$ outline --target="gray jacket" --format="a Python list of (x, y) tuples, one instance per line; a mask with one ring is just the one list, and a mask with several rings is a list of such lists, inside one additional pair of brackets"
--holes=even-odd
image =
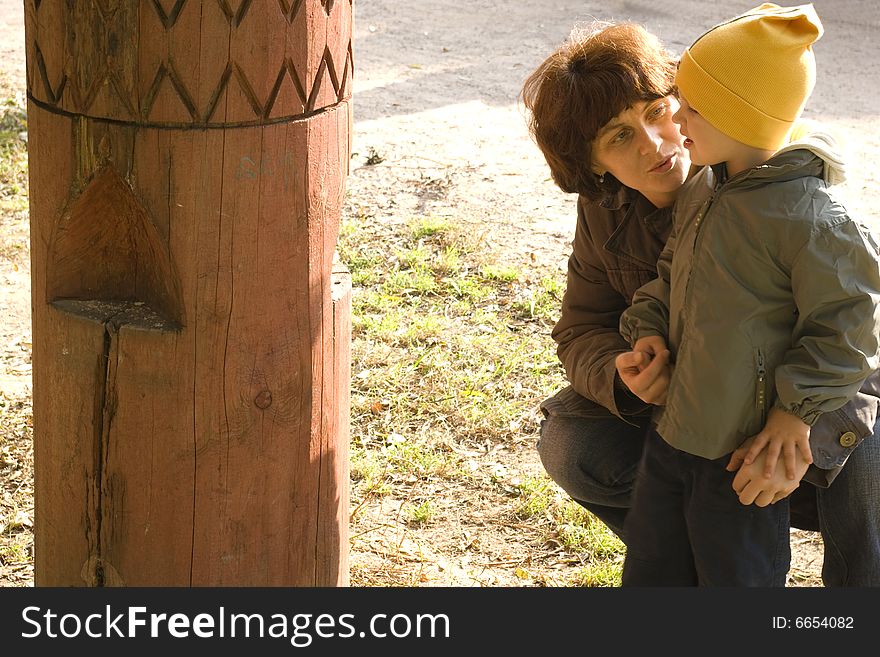
[[(880, 342), (880, 250), (868, 230), (849, 217), (845, 209), (829, 193), (826, 178), (830, 178), (830, 144), (809, 140), (789, 146), (762, 165), (723, 180), (723, 168), (704, 168), (687, 182), (675, 205), (672, 234), (658, 262), (659, 277), (641, 288), (620, 320), (620, 333), (632, 344), (645, 335), (665, 336), (675, 363), (665, 406), (654, 411), (659, 433), (674, 447), (707, 458), (720, 458), (760, 431), (772, 404), (814, 425), (822, 415), (862, 404), (866, 421), (876, 416), (878, 398), (858, 391), (877, 367)], [(840, 465), (861, 436), (841, 437), (842, 450), (830, 449), (814, 464), (822, 468)]]

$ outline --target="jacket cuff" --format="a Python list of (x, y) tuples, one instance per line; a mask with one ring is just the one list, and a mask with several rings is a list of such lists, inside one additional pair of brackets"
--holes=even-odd
[(643, 337), (654, 336), (658, 336), (666, 340), (667, 336), (662, 331), (655, 329), (644, 327), (639, 328), (635, 328), (629, 336), (628, 339), (631, 347), (634, 347), (637, 341)]
[(880, 401), (869, 387), (867, 393), (861, 392), (840, 409), (822, 414), (811, 428), (810, 443), (813, 461), (802, 479), (819, 487), (828, 487), (841, 471), (853, 450), (866, 438), (872, 436)]
[(823, 469), (815, 466), (815, 464), (811, 464), (802, 479), (802, 480), (821, 488), (828, 488), (840, 472), (843, 466), (836, 466), (830, 469)]
[(614, 381), (614, 398), (617, 414), (622, 420), (624, 415), (629, 416), (641, 414), (652, 408), (651, 405), (645, 402), (630, 391), (620, 378), (619, 374), (615, 374)]
[(841, 467), (855, 448), (859, 445), (862, 440), (872, 435), (877, 413), (877, 398), (860, 393), (855, 398), (839, 409), (823, 414), (812, 427), (810, 433), (810, 445), (813, 457), (813, 465), (824, 470), (830, 470)]
[(790, 406), (784, 405), (778, 398), (774, 404), (774, 407), (796, 417), (812, 428), (822, 415), (822, 412), (818, 410), (808, 410), (802, 406)]

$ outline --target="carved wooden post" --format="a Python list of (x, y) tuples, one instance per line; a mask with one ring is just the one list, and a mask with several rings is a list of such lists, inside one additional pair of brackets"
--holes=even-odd
[(35, 580), (37, 585), (215, 586), (347, 585), (349, 317), (350, 283), (343, 270), (330, 279), (350, 150), (352, 0), (25, 0), (32, 254), (35, 481)]

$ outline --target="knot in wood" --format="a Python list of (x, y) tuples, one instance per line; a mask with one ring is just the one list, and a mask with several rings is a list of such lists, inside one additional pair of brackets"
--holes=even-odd
[(271, 405), (272, 401), (272, 395), (269, 390), (262, 391), (255, 397), (254, 402), (257, 407), (261, 409), (266, 409)]

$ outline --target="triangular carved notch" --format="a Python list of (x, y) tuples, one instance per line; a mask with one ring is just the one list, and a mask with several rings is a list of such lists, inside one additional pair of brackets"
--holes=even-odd
[(60, 100), (64, 90), (67, 80), (67, 75), (62, 73), (61, 79), (59, 82), (56, 89), (53, 90), (43, 55), (39, 45), (34, 44), (35, 52), (35, 58), (40, 76), (48, 101), (53, 104), (57, 104)]
[(47, 285), (47, 301), (75, 300), (92, 303), (140, 305), (162, 320), (162, 328), (177, 328), (183, 323), (180, 285), (170, 258), (168, 247), (148, 213), (131, 188), (110, 164), (98, 170), (84, 190), (63, 215), (54, 232), (49, 249)]
[[(283, 83), (286, 78), (290, 78), (298, 97), (304, 108), (307, 101), (306, 94), (291, 58), (286, 58), (279, 72), (274, 85), (270, 93), (263, 116), (264, 119), (269, 118), (277, 100)], [(292, 109), (290, 108), (283, 108), (286, 110)], [(299, 113), (290, 111), (289, 113)]]
[(351, 42), (349, 42), (347, 53), (343, 69), (343, 77), (339, 84), (338, 93), (338, 101), (342, 101), (351, 95), (350, 89), (348, 87), (354, 72), (354, 68)]
[(160, 65), (153, 79), (153, 81), (144, 98), (142, 106), (142, 118), (145, 119), (149, 118), (152, 108), (160, 89), (162, 83), (166, 77), (170, 80), (172, 86), (177, 96), (192, 119), (197, 121), (199, 119), (197, 109), (186, 88), (174, 68), (172, 62), (168, 61), (167, 65), (164, 63)]
[(339, 80), (335, 68), (329, 47), (325, 47), (324, 54), (313, 82), (309, 98), (307, 104), (307, 111), (313, 111), (318, 108), (316, 106), (317, 100), (325, 73), (329, 75), (334, 94), (338, 101), (340, 90)]
[(288, 23), (292, 23), (302, 5), (304, 0), (293, 0), (289, 2), (286, 0), (278, 0), (281, 9)]
[(224, 15), (229, 22), (237, 27), (241, 25), (242, 22), (247, 14), (253, 0), (240, 0), (238, 7), (235, 11), (232, 8), (226, 0), (217, 0), (219, 6)]
[(157, 14), (166, 30), (174, 26), (178, 19), (181, 10), (186, 1), (187, 0), (177, 0), (171, 9), (167, 13), (160, 0), (152, 0), (152, 3)]

